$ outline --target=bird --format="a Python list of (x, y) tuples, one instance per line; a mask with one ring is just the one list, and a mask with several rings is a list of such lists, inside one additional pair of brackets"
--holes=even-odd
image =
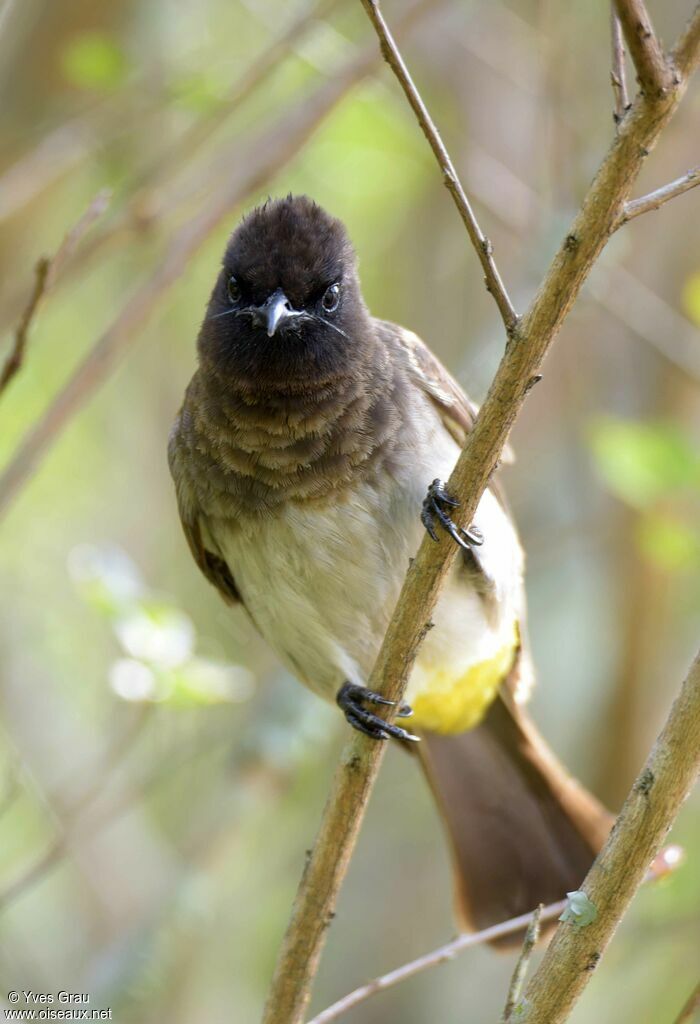
[[(362, 295), (356, 254), (343, 223), (306, 195), (290, 195), (264, 201), (245, 216), (230, 237), (197, 340), (198, 363), (169, 437), (168, 458), (184, 533), (197, 566), (230, 606), (240, 606), (289, 671), (320, 697), (336, 703), (350, 725), (378, 742), (392, 739), (419, 760), (446, 828), (455, 881), (455, 908), (460, 929), (482, 929), (551, 903), (579, 887), (613, 823), (606, 808), (562, 767), (524, 709), (533, 674), (527, 641), (523, 549), (498, 481), (492, 479), (468, 528), (458, 528), (452, 518), (458, 503), (445, 484), (479, 411), (430, 349), (414, 332), (370, 315)], [(426, 529), (435, 541), (444, 529), (459, 548), (393, 722), (380, 713), (389, 700), (366, 686), (406, 573)]]

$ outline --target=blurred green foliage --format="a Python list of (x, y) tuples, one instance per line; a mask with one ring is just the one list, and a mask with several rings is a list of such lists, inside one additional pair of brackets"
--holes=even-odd
[(84, 89), (100, 91), (105, 90), (113, 90), (122, 85), (128, 70), (128, 62), (124, 53), (117, 43), (109, 36), (102, 32), (79, 32), (67, 43), (60, 55), (61, 68), (66, 79), (69, 83)]
[(697, 572), (700, 564), (700, 444), (675, 423), (625, 420), (607, 416), (598, 418), (589, 425), (588, 438), (597, 469), (609, 490), (640, 513), (635, 533), (642, 552), (667, 571)]
[(119, 549), (98, 549), (83, 545), (70, 552), (69, 566), (74, 580), (88, 603), (108, 621), (125, 655), (112, 663), (109, 669), (110, 684), (116, 695), (124, 700), (165, 702), (185, 707), (192, 705), (247, 700), (254, 694), (253, 674), (243, 667), (195, 656), (195, 628), (191, 618), (169, 601), (146, 588), (133, 562)]
[(664, 497), (686, 492), (692, 489), (700, 490), (700, 446), (674, 424), (662, 422), (642, 422), (603, 417), (591, 423), (589, 434), (590, 443), (597, 466), (608, 488), (622, 500), (637, 508), (642, 508)]

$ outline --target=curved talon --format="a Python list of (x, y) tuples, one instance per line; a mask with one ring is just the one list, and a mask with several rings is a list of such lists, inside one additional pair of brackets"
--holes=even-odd
[(435, 529), (436, 518), (443, 528), (459, 546), (466, 550), (482, 544), (484, 539), (480, 530), (473, 525), (466, 529), (456, 526), (445, 507), (450, 508), (455, 508), (459, 506), (459, 501), (452, 497), (441, 480), (435, 479), (430, 485), (422, 505), (421, 520), (425, 528), (432, 540), (437, 541), (438, 539)]
[[(387, 721), (367, 709), (364, 704), (395, 706), (394, 702), (362, 686), (347, 682), (338, 691), (336, 701), (343, 711), (346, 719), (354, 728), (375, 739), (384, 740), (390, 737), (406, 741), (419, 741), (419, 737), (413, 735), (402, 728)], [(402, 702), (397, 712), (397, 717), (409, 717), (413, 712), (408, 705)]]

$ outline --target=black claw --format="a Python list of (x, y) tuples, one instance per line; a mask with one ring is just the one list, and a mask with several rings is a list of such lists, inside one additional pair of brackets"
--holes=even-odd
[(358, 716), (347, 710), (345, 714), (346, 721), (350, 724), (357, 730), (374, 739), (380, 740), (384, 740), (388, 739), (388, 733), (371, 725), (366, 723)]
[[(364, 704), (395, 706), (394, 702), (362, 686), (346, 682), (338, 692), (336, 700), (343, 711), (347, 720), (354, 728), (375, 739), (384, 740), (390, 736), (405, 741), (418, 741), (419, 737), (412, 735), (402, 728), (386, 721), (366, 708)], [(411, 707), (402, 702), (397, 712), (397, 717), (407, 717), (413, 714)]]
[(435, 529), (435, 519), (439, 522), (443, 528), (459, 546), (466, 550), (483, 543), (483, 534), (473, 525), (466, 529), (456, 526), (445, 508), (455, 508), (459, 506), (459, 502), (448, 493), (442, 480), (435, 479), (429, 487), (422, 506), (421, 520), (431, 539), (437, 542), (438, 538)]

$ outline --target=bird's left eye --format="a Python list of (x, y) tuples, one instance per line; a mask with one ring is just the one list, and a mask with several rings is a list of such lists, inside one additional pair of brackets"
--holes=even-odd
[(339, 305), (340, 297), (340, 286), (338, 283), (334, 283), (326, 289), (321, 301), (324, 310), (329, 313), (335, 311)]
[(228, 280), (227, 285), (227, 291), (229, 300), (233, 303), (236, 303), (241, 297), (241, 287), (235, 275), (231, 275)]

